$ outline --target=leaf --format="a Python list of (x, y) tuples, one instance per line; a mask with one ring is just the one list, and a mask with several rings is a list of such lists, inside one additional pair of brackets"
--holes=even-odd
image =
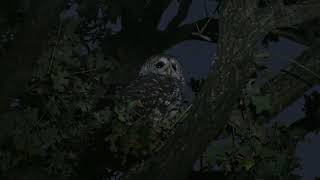
[[(102, 68), (107, 68), (111, 66), (111, 65), (110, 61), (107, 61), (104, 57), (103, 53), (101, 52), (99, 52), (99, 54), (98, 52), (94, 58), (95, 62), (95, 66), (91, 68), (101, 69)], [(91, 58), (90, 60), (92, 60)]]
[(251, 159), (246, 159), (242, 162), (242, 166), (246, 169), (244, 170), (248, 171), (255, 165), (255, 161)]
[(25, 149), (28, 139), (27, 135), (25, 136), (15, 136), (13, 140), (14, 144), (14, 148), (19, 151), (22, 151), (22, 153)]
[[(141, 102), (140, 100), (136, 100), (129, 102), (127, 105), (127, 107), (129, 110), (139, 105), (140, 104), (141, 104)], [(139, 102), (140, 102), (140, 103), (139, 103)]]
[(43, 147), (45, 149), (50, 147), (56, 143), (58, 139), (59, 136), (57, 135), (59, 134), (58, 129), (54, 128), (55, 127), (52, 127), (48, 128), (44, 130), (42, 130), (41, 135), (42, 141), (44, 142)]
[(32, 108), (28, 107), (25, 111), (24, 114), (25, 118), (29, 120), (29, 123), (33, 123), (35, 124), (38, 118), (38, 109), (36, 108)]
[(242, 113), (241, 111), (237, 109), (238, 110), (233, 110), (231, 113), (230, 119), (229, 123), (231, 126), (236, 128), (241, 127), (242, 123)]
[(89, 112), (90, 111), (92, 107), (90, 103), (82, 101), (79, 102), (75, 105), (83, 112)]
[(49, 112), (50, 110), (50, 114), (56, 115), (60, 115), (61, 113), (60, 109), (58, 108), (57, 103), (55, 99), (55, 97), (51, 97), (46, 105), (46, 107), (48, 110)]
[(53, 83), (53, 88), (56, 90), (60, 92), (64, 91), (66, 86), (69, 84), (69, 78), (68, 80), (69, 74), (67, 71), (60, 71), (56, 74), (58, 75), (51, 75)]
[(260, 94), (260, 88), (256, 85), (255, 80), (256, 79), (250, 79), (246, 86), (246, 91), (249, 97), (250, 97)]
[(118, 117), (118, 118), (121, 122), (125, 122), (126, 120), (124, 114), (120, 112), (121, 113), (117, 113)]
[(42, 141), (40, 139), (37, 135), (33, 135), (32, 137), (32, 141), (31, 143), (27, 145), (27, 150), (29, 155), (32, 156), (43, 156), (47, 153), (46, 152), (44, 148), (42, 148)]
[(226, 150), (223, 146), (223, 145), (216, 143), (218, 142), (214, 142), (210, 144), (207, 148), (206, 152), (204, 153), (204, 157), (208, 162), (213, 164), (216, 163), (217, 159), (218, 160), (224, 159), (223, 158), (225, 154)]
[(267, 95), (263, 96), (255, 96), (251, 97), (251, 101), (252, 103), (256, 108), (256, 113), (258, 114), (266, 111), (269, 112), (272, 110), (271, 101), (271, 97), (270, 95)]
[(94, 113), (95, 120), (96, 119), (98, 124), (102, 124), (106, 122), (109, 122), (110, 121), (111, 113), (111, 112), (109, 108), (106, 108), (101, 111), (97, 112)]
[(247, 145), (244, 144), (240, 146), (238, 150), (238, 153), (245, 157), (247, 157), (251, 156), (252, 152), (251, 149), (250, 144), (245, 144)]

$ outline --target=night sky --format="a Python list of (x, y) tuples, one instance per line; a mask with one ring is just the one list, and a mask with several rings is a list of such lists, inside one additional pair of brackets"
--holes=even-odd
[[(193, 77), (197, 78), (206, 77), (211, 63), (217, 47), (216, 44), (198, 41), (186, 41), (167, 50), (166, 53), (177, 56), (181, 61), (184, 67), (186, 79)], [(306, 47), (286, 39), (280, 39), (279, 43), (271, 43), (268, 49), (264, 49), (262, 46), (258, 48), (260, 52), (267, 52), (270, 54), (270, 58), (266, 59), (266, 64), (271, 75), (273, 75), (279, 72), (281, 68), (285, 68), (289, 64), (289, 60), (291, 60), (298, 56)], [(298, 158), (300, 158), (303, 169), (295, 171), (299, 174), (303, 175), (303, 179), (307, 180), (314, 179), (315, 176), (320, 176), (318, 164), (320, 161), (320, 156), (318, 155), (320, 151), (320, 135), (313, 134), (309, 134), (307, 138), (310, 138), (310, 143), (300, 143), (296, 150)], [(183, 23), (190, 23), (208, 16), (212, 14), (212, 10), (208, 11), (210, 9), (214, 9), (215, 4), (206, 2), (209, 0), (194, 0), (187, 17)], [(277, 121), (285, 124), (289, 124), (305, 115), (301, 110), (304, 104), (304, 99), (300, 98), (284, 111), (274, 118), (273, 122)], [(178, 3), (174, 0), (164, 14), (159, 26), (160, 29), (164, 29), (167, 24), (177, 11)], [(320, 90), (320, 86), (316, 86), (312, 90)], [(311, 93), (310, 89), (307, 93)]]

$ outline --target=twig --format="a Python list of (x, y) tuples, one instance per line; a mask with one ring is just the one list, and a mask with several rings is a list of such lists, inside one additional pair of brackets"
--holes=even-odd
[[(293, 63), (297, 66), (301, 68), (309, 73), (315, 77), (320, 80), (320, 76), (316, 73), (304, 65), (300, 63), (295, 60), (289, 60), (291, 59), (287, 60)], [(283, 60), (280, 58), (287, 58), (284, 56), (276, 56), (281, 60)]]
[(199, 27), (197, 23), (195, 24), (198, 32), (193, 32), (192, 35), (199, 36), (199, 37), (204, 39), (208, 41), (212, 41), (210, 37), (203, 35), (203, 34), (211, 20), (212, 20), (212, 17), (211, 16), (201, 28), (200, 30)]
[(197, 23), (195, 23), (196, 27), (198, 32), (200, 32), (200, 29)]
[(313, 71), (308, 68), (305, 66), (294, 60), (289, 60), (299, 67), (303, 69), (308, 72), (314, 76), (318, 79), (320, 80), (320, 76)]
[(203, 35), (199, 33), (194, 33), (194, 32), (191, 34), (199, 37), (208, 41), (212, 41), (210, 37)]
[(94, 69), (90, 69), (81, 71), (75, 72), (70, 75), (73, 75), (82, 74), (90, 72), (95, 71), (98, 69), (96, 68), (92, 68)]
[(303, 78), (298, 75), (284, 69), (281, 69), (281, 72), (283, 72), (291, 76), (296, 79), (301, 81), (302, 82), (306, 84), (310, 87), (314, 86), (313, 85), (312, 83), (307, 81), (307, 80)]
[(185, 111), (181, 114), (177, 122), (178, 122), (182, 119), (183, 119), (186, 113), (191, 109), (192, 105), (193, 104), (189, 105)]
[(61, 36), (62, 32), (61, 34), (62, 28), (62, 21), (60, 21), (58, 29), (58, 38), (56, 43), (55, 46), (54, 46), (49, 60), (50, 62), (48, 69), (48, 73), (50, 73), (53, 65), (54, 58), (56, 51), (57, 48), (60, 43), (61, 39)]
[(202, 34), (205, 30), (210, 22), (210, 21), (214, 18), (210, 17), (201, 29), (200, 33)]

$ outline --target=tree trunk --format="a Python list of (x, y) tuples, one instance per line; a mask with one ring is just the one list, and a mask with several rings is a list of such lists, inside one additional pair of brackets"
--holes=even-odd
[[(160, 151), (157, 155), (146, 161), (138, 170), (129, 173), (127, 179), (186, 179), (193, 163), (205, 149), (208, 144), (222, 131), (226, 124), (233, 105), (237, 100), (244, 84), (253, 70), (252, 65), (252, 57), (257, 43), (269, 32), (276, 28), (300, 23), (319, 16), (317, 12), (320, 8), (320, 3), (302, 6), (295, 5), (286, 7), (279, 1), (271, 4), (267, 7), (262, 9), (257, 7), (257, 1), (243, 0), (227, 0), (223, 5), (219, 20), (218, 60), (214, 69), (209, 75), (209, 77), (202, 90), (194, 102), (193, 107), (184, 120), (182, 125), (178, 129), (176, 133)], [(304, 15), (302, 11), (308, 11), (308, 16)]]

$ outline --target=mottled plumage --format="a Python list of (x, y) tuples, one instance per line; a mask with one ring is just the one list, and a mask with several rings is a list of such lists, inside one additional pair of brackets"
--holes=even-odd
[(182, 97), (183, 89), (185, 84), (182, 71), (182, 67), (175, 57), (167, 55), (157, 55), (149, 58), (141, 68), (138, 78), (131, 82), (127, 87), (122, 90), (121, 98), (127, 102), (134, 101), (138, 102), (132, 113), (133, 117), (130, 120), (133, 124), (137, 122), (139, 123), (142, 121), (148, 124), (157, 132), (169, 130), (175, 125), (177, 119), (176, 115), (180, 110), (182, 103)]

